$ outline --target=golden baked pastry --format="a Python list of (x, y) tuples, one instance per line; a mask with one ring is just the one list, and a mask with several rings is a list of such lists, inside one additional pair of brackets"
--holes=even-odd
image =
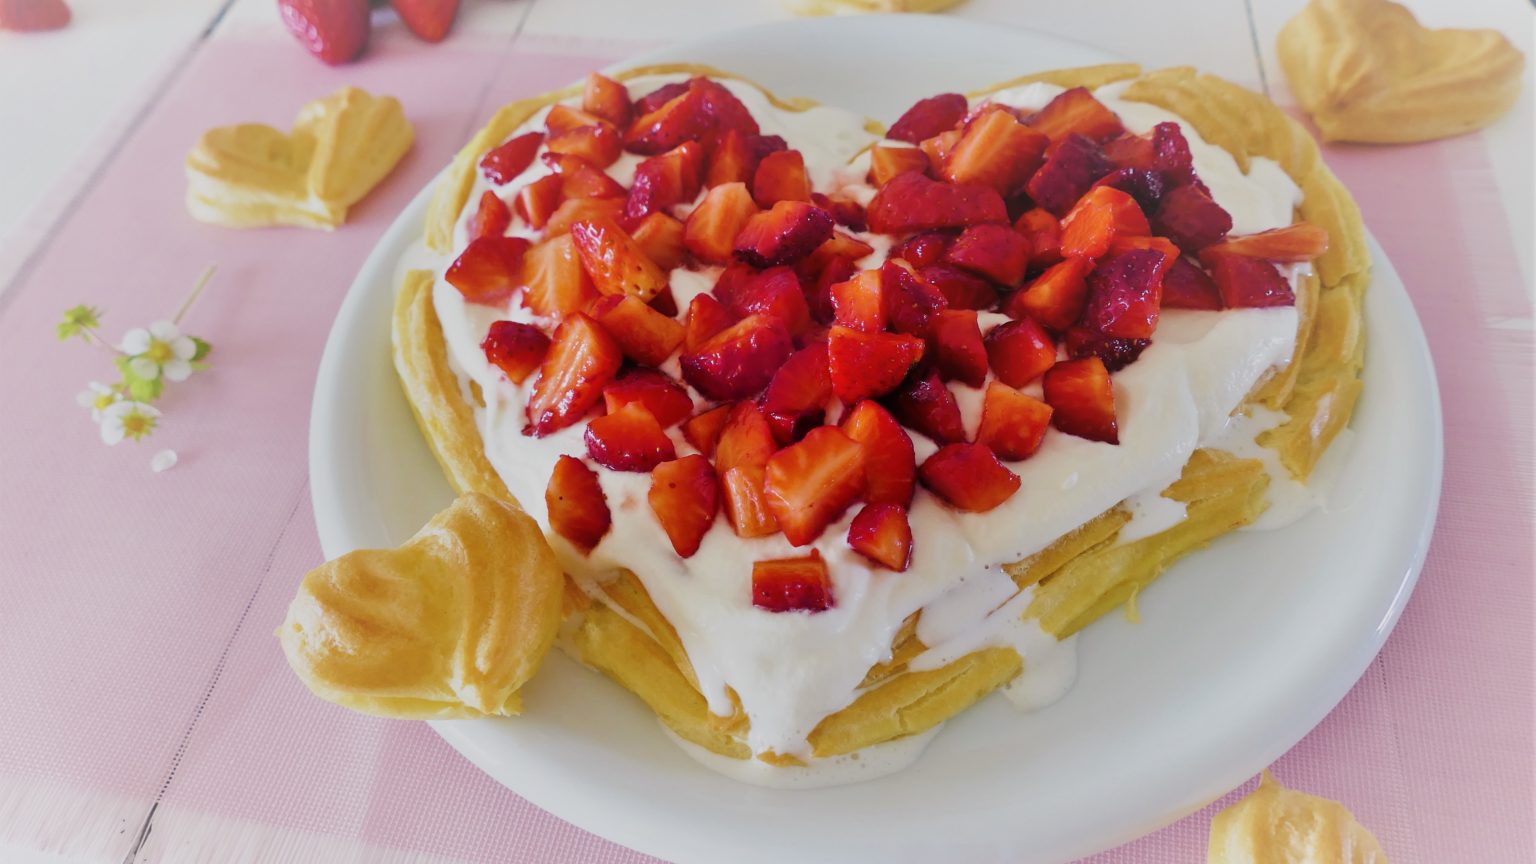
[(384, 179), (412, 145), (413, 130), (396, 98), (374, 96), (355, 87), (345, 87), (333, 95), (310, 102), (301, 109), (291, 132), (286, 133), (262, 124), (242, 124), (212, 129), (201, 136), (186, 160), (188, 213), (200, 221), (237, 228), (289, 225), (330, 230), (344, 223), (349, 209)]
[(520, 688), (534, 675), (553, 642), (560, 622), (564, 580), (553, 555), (534, 521), (513, 504), (474, 492), (463, 495), (396, 550), (358, 550), (327, 562), (305, 576), (277, 634), (292, 669), (316, 695), (348, 708), (382, 716), (432, 719), (520, 714)]
[(1280, 30), (1277, 42), (1278, 58), (1299, 103), (1312, 117), (1326, 141), (1397, 143), (1431, 140), (1465, 133), (1487, 126), (1508, 110), (1522, 90), (1523, 56), (1502, 33), (1490, 30), (1424, 28), (1407, 8), (1390, 0), (1312, 0)]
[(1219, 812), (1213, 819), (1210, 831), (1207, 864), (1387, 864), (1387, 859), (1375, 837), (1340, 803), (1284, 788), (1266, 769), (1256, 790)]

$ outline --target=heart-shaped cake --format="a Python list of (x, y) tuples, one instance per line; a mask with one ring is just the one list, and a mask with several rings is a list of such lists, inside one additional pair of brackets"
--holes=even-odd
[(1369, 274), (1357, 212), (1302, 130), (1260, 96), (1192, 70), (1111, 65), (1036, 74), (974, 93), (925, 97), (886, 129), (858, 114), (776, 96), (721, 71), (688, 66), (642, 68), (504, 107), (439, 180), (418, 259), (395, 303), (395, 363), (421, 427), (456, 489), (520, 503), (543, 529), (568, 579), (560, 646), (637, 694), (695, 755), (753, 760), (762, 772), (817, 770), (865, 748), (922, 734), (1000, 687), (1025, 707), (1045, 704), (1072, 682), (1072, 634), (1133, 597), (1178, 557), (1237, 527), (1296, 515), (1315, 461), (1346, 422), (1361, 384), (1361, 297)]

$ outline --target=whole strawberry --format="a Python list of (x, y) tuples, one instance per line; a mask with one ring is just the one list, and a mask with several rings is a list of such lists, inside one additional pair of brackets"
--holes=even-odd
[(0, 0), (0, 29), (27, 32), (58, 29), (67, 25), (71, 19), (70, 8), (61, 0)]
[(369, 33), (369, 10), (367, 0), (278, 0), (279, 11), (286, 27), (310, 53), (329, 65), (338, 65), (355, 59), (365, 47)]
[(421, 39), (434, 43), (439, 42), (445, 38), (453, 23), (460, 0), (390, 0), (391, 4), (405, 25)]

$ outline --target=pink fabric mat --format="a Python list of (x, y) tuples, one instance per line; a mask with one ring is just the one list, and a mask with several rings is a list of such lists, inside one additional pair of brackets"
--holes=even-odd
[[(301, 574), (321, 560), (307, 493), (306, 438), (312, 381), (327, 331), (347, 285), (385, 226), (498, 102), (565, 83), (610, 59), (548, 44), (544, 54), (482, 40), (436, 49), (385, 39), (368, 63), (338, 71), (298, 60), (289, 46), (227, 39), (200, 53), (117, 152), (26, 275), (0, 301), (0, 551), (0, 841), (120, 862), (156, 806), (142, 860), (408, 860), (627, 862), (648, 859), (567, 825), (487, 779), (419, 723), (377, 721), (313, 699), (288, 671), (272, 634)], [(1532, 840), (1533, 507), (1531, 315), (1480, 139), (1473, 137), (1423, 146), (1328, 151), (1407, 284), (1430, 336), (1445, 404), (1447, 457), (1441, 517), (1420, 586), (1385, 650), (1340, 707), (1274, 767), (1283, 782), (1344, 801), (1381, 837), (1394, 863), (1530, 860)], [(203, 128), (237, 120), (287, 124), (300, 103), (348, 82), (402, 98), (419, 136), (403, 167), (334, 236), (295, 230), (233, 232), (192, 223), (182, 208), (181, 156)], [(79, 301), (106, 307), (109, 335), (169, 314), (207, 263), (221, 271), (186, 325), (215, 343), (214, 367), (165, 399), (166, 423), (150, 444), (104, 448), (73, 397), (86, 381), (108, 374), (106, 358), (51, 337), (59, 312)], [(1185, 863), (1202, 859), (1210, 814), (1215, 806), (1093, 861)], [(164, 446), (179, 449), (183, 463), (162, 476), (149, 473), (148, 455)]]

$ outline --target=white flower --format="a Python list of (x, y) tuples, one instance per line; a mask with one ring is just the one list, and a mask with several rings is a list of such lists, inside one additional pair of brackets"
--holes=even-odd
[(127, 438), (137, 441), (149, 435), (154, 429), (161, 413), (158, 409), (143, 403), (125, 400), (113, 403), (103, 410), (101, 418), (101, 436), (104, 443), (114, 445)]
[(93, 421), (100, 423), (102, 419), (103, 410), (122, 399), (120, 391), (98, 382), (93, 381), (88, 383), (88, 388), (77, 395), (77, 404), (90, 409)]
[(163, 373), (166, 379), (175, 382), (184, 381), (192, 372), (190, 361), (196, 352), (196, 345), (190, 337), (183, 336), (175, 324), (167, 321), (154, 322), (148, 329), (134, 329), (125, 334), (118, 348), (130, 357), (129, 368), (137, 378), (153, 381)]
[(173, 467), (177, 464), (178, 459), (178, 455), (176, 451), (169, 449), (158, 451), (151, 459), (150, 466), (153, 472), (160, 473)]

